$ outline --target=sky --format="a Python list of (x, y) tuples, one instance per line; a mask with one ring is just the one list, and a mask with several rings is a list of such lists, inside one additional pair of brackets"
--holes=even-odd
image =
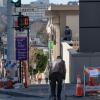
[[(77, 0), (49, 0), (51, 4), (52, 3), (61, 4), (62, 3), (63, 4), (67, 4), (68, 1), (79, 1)], [(32, 2), (37, 0), (22, 0), (22, 4), (30, 4), (28, 3)]]

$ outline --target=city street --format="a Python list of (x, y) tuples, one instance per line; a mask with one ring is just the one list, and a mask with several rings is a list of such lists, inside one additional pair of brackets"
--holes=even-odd
[[(26, 99), (32, 100), (52, 100), (50, 99), (49, 99), (50, 89), (49, 90), (48, 85), (33, 85), (27, 88), (12, 89), (0, 89), (0, 100), (28, 100)], [(63, 87), (62, 96), (62, 100), (100, 100), (100, 96), (99, 94), (95, 96), (76, 97), (75, 94), (75, 89), (74, 87), (76, 86), (72, 85), (66, 85), (65, 90)]]
[[(28, 100), (26, 99), (31, 100), (49, 100), (49, 98), (45, 97), (46, 98), (41, 98), (27, 97), (19, 97), (11, 96), (3, 94), (0, 94), (0, 100)], [(90, 96), (88, 97), (68, 97), (64, 100), (100, 100), (100, 96)], [(62, 98), (62, 100), (63, 100), (63, 99)]]
[[(33, 98), (29, 97), (31, 98), (27, 97), (29, 98), (25, 97), (16, 97), (3, 94), (0, 94), (0, 100), (28, 100), (26, 99), (33, 100), (43, 100), (41, 99), (37, 98)], [(46, 99), (45, 98), (45, 100), (46, 100)]]
[(98, 45), (100, 42), (100, 14), (98, 9), (100, 8), (100, 0), (0, 0), (0, 100), (52, 100), (51, 96), (57, 96), (58, 99), (61, 95), (61, 100), (100, 100), (100, 46)]

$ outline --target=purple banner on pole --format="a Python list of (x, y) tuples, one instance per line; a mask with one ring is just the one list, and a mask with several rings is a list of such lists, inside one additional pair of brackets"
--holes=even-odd
[(27, 60), (27, 55), (28, 57), (27, 53), (28, 49), (28, 41), (27, 37), (16, 37), (16, 60)]

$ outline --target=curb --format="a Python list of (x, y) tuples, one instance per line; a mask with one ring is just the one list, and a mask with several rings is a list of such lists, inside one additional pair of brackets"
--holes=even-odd
[(20, 92), (13, 91), (7, 90), (0, 90), (0, 94), (5, 94), (17, 97), (29, 97), (40, 98), (44, 98), (44, 96), (41, 96), (32, 94), (28, 94)]
[[(42, 90), (42, 86), (38, 85), (34, 85), (36, 86), (32, 85), (32, 86), (28, 86), (30, 87), (26, 89), (24, 87), (19, 88), (17, 89), (18, 88), (14, 89), (7, 89), (1, 88), (0, 91), (1, 94), (6, 94), (11, 96), (20, 97), (27, 97), (40, 98), (45, 98), (50, 96), (50, 95), (49, 91), (50, 93), (49, 89), (47, 93), (46, 91), (46, 95), (44, 91), (44, 94), (43, 92), (39, 93), (41, 92), (37, 93), (39, 92), (35, 92), (35, 90), (33, 91), (31, 90), (36, 89), (37, 91), (37, 86), (39, 90), (41, 88)], [(65, 95), (65, 97), (73, 97), (74, 95), (73, 91), (71, 91), (64, 93)], [(66, 91), (70, 89), (71, 88), (67, 88), (66, 86), (65, 90), (63, 88), (63, 92), (66, 90)], [(49, 86), (49, 85), (47, 85), (46, 87), (48, 90)], [(43, 85), (43, 89), (45, 89), (45, 86), (44, 88), (45, 85)], [(71, 89), (73, 89), (72, 87)], [(25, 91), (23, 90), (25, 89)], [(22, 90), (22, 91), (21, 92), (21, 90)]]

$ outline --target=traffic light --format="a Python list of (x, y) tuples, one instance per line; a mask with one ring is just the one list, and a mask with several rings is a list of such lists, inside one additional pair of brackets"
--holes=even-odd
[(18, 17), (18, 27), (23, 28), (28, 28), (29, 24), (29, 18), (30, 17), (21, 15), (19, 16)]
[(21, 7), (21, 0), (11, 0), (11, 4), (12, 2), (15, 6), (16, 7)]
[(19, 28), (23, 28), (24, 26), (23, 19), (23, 15), (19, 15), (18, 18), (18, 26)]
[(19, 12), (18, 19), (17, 20), (17, 24), (15, 28), (17, 29), (15, 30), (23, 30), (29, 27), (29, 17), (27, 16), (21, 15), (21, 12)]

